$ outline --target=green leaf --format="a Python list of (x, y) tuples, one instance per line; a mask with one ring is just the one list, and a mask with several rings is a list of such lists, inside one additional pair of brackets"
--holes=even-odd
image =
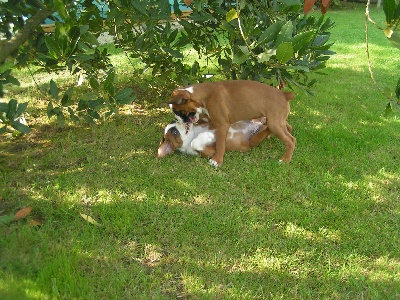
[(131, 96), (129, 96), (125, 98), (118, 100), (116, 100), (118, 105), (132, 104), (131, 103), (137, 98), (133, 95)]
[(395, 21), (400, 19), (400, 2), (398, 2), (397, 8), (395, 10), (393, 16), (393, 20)]
[(47, 108), (47, 115), (49, 119), (55, 114), (54, 112), (54, 108), (52, 102), (49, 102)]
[(293, 47), (291, 43), (286, 42), (281, 44), (280, 44), (276, 51), (276, 55), (278, 60), (281, 64), (284, 64), (288, 62), (293, 56)]
[(258, 39), (258, 43), (268, 43), (276, 39), (276, 38), (284, 23), (283, 21), (278, 21), (280, 22), (277, 22), (268, 27), (261, 35)]
[(65, 4), (64, 3), (62, 0), (53, 0), (53, 5), (55, 8), (57, 12), (61, 17), (64, 20), (66, 20), (68, 16), (68, 15)]
[(58, 99), (59, 90), (57, 84), (52, 80), (54, 79), (51, 79), (50, 84), (50, 89), (49, 91), (51, 95), (54, 99)]
[(90, 85), (93, 90), (98, 90), (100, 88), (100, 84), (98, 80), (96, 78), (92, 77), (90, 77), (89, 82)]
[(0, 111), (6, 113), (8, 110), (8, 103), (2, 102), (0, 102)]
[(184, 57), (184, 55), (179, 51), (172, 49), (171, 48), (163, 47), (163, 50), (166, 52), (170, 53), (174, 58), (183, 59)]
[(396, 1), (394, 0), (383, 0), (382, 4), (384, 13), (385, 13), (386, 19), (386, 23), (391, 25), (394, 14), (394, 13), (396, 9)]
[(29, 127), (17, 121), (12, 121), (11, 124), (12, 127), (18, 131), (24, 134), (28, 134), (31, 130)]
[(0, 134), (2, 134), (6, 132), (7, 130), (7, 126), (4, 126), (0, 128)]
[(297, 52), (310, 43), (311, 40), (314, 35), (314, 32), (312, 31), (308, 31), (300, 33), (293, 37), (291, 41), (293, 46), (293, 51), (296, 52)]
[(88, 103), (88, 107), (89, 109), (98, 110), (101, 108), (104, 102), (104, 99), (100, 97), (95, 100), (89, 100)]
[(130, 3), (135, 10), (140, 14), (148, 18), (149, 16), (149, 15), (145, 6), (143, 3), (144, 2), (132, 1)]
[(103, 87), (106, 92), (111, 95), (114, 95), (114, 86), (115, 72), (113, 69), (107, 76), (104, 82), (103, 83)]
[(173, 10), (174, 14), (179, 16), (180, 15), (182, 14), (182, 10), (181, 12), (179, 5), (178, 0), (174, 0), (173, 5)]
[(59, 45), (52, 36), (48, 36), (46, 35), (44, 39), (45, 39), (45, 43), (49, 51), (49, 53), (52, 57), (53, 58), (57, 59), (61, 57), (62, 56), (60, 47), (59, 46)]
[(63, 113), (62, 112), (61, 110), (58, 114), (57, 112), (57, 122), (58, 126), (63, 127), (64, 127), (65, 123), (65, 118)]
[(227, 11), (226, 17), (226, 21), (229, 22), (233, 20), (238, 18), (238, 14), (236, 10), (232, 8), (228, 13)]
[(290, 20), (283, 25), (277, 37), (275, 45), (275, 48), (278, 48), (280, 44), (285, 43), (283, 42), (288, 42), (292, 39), (293, 29), (293, 24), (291, 20)]
[(70, 99), (74, 89), (74, 87), (69, 87), (65, 93), (64, 94), (61, 101), (62, 106), (67, 107), (65, 106), (69, 106), (75, 103), (74, 102), (74, 101)]
[(117, 101), (121, 101), (128, 97), (132, 95), (133, 91), (133, 89), (131, 88), (125, 88), (125, 89), (118, 91), (115, 96), (116, 100)]
[(56, 65), (58, 64), (58, 60), (55, 58), (39, 53), (38, 53), (36, 57), (39, 60), (45, 63), (47, 64), (45, 65)]
[(248, 58), (249, 56), (242, 53), (242, 52), (238, 52), (234, 54), (232, 61), (232, 63), (237, 64), (241, 64), (245, 62)]
[(0, 73), (3, 73), (11, 69), (14, 65), (15, 64), (11, 61), (7, 61), (9, 62), (6, 62), (2, 65), (0, 65)]
[(8, 75), (10, 76), (7, 76), (5, 83), (12, 84), (19, 86), (20, 86), (20, 82), (14, 77), (12, 75)]
[(13, 116), (14, 116), (17, 110), (17, 104), (18, 106), (17, 100), (13, 99), (11, 99), (8, 104), (8, 112), (7, 110), (6, 115), (7, 119), (12, 120), (13, 120)]
[(88, 112), (88, 115), (94, 119), (100, 119), (101, 117), (98, 112), (97, 112), (94, 110), (88, 109), (87, 114)]
[(95, 125), (97, 123), (93, 120), (94, 119), (86, 114), (84, 114), (80, 116), (87, 122), (87, 123)]
[(81, 39), (80, 40), (85, 42), (88, 43), (88, 44), (93, 46), (94, 45), (98, 45), (99, 43), (95, 35), (94, 35), (90, 32), (86, 32), (85, 34), (81, 35)]
[(87, 109), (88, 107), (88, 101), (86, 100), (80, 99), (78, 103), (78, 105), (76, 110), (78, 111), (82, 111)]
[(238, 47), (242, 52), (244, 55), (248, 57), (250, 54), (250, 52), (247, 46), (238, 46)]
[(75, 114), (71, 107), (68, 107), (68, 111), (70, 115), (70, 117), (74, 124), (78, 124), (80, 121), (79, 117), (75, 115)]
[(83, 94), (81, 97), (82, 100), (90, 100), (97, 99), (97, 98), (99, 95), (99, 93), (97, 92), (90, 92)]
[(28, 103), (27, 102), (19, 104), (17, 109), (13, 117), (13, 119), (17, 119), (16, 118), (20, 117), (21, 114), (24, 113), (28, 105)]

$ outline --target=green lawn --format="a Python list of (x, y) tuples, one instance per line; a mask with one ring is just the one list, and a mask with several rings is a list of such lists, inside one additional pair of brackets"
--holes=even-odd
[[(400, 299), (400, 115), (398, 110), (385, 119), (383, 113), (387, 102), (377, 90), (370, 78), (365, 55), (364, 9), (329, 11), (328, 15), (338, 23), (332, 31), (333, 50), (338, 53), (330, 59), (324, 75), (316, 75), (315, 98), (297, 91), (289, 120), (298, 143), (290, 165), (277, 164), (284, 150), (281, 142), (274, 137), (248, 153), (226, 153), (223, 168), (215, 169), (205, 159), (176, 154), (160, 160), (155, 157), (163, 127), (173, 118), (166, 106), (166, 99), (141, 87), (137, 90), (138, 102), (110, 121), (98, 126), (57, 128), (54, 121), (33, 121), (38, 112), (30, 106), (30, 122), (34, 128), (29, 136), (5, 139), (0, 145), (0, 215), (11, 214), (26, 206), (33, 207), (27, 218), (0, 227), (0, 299)], [(371, 28), (370, 46), (373, 56), (374, 75), (383, 88), (394, 88), (399, 76), (400, 55), (377, 29)], [(19, 99), (35, 94), (34, 87), (27, 86), (28, 93), (15, 91)], [(83, 219), (80, 214), (89, 215), (101, 225), (97, 226)], [(42, 226), (29, 226), (33, 219), (40, 221)], [(121, 77), (129, 75), (129, 67), (121, 71)], [(114, 58), (123, 64), (124, 57), (117, 54)], [(383, 20), (381, 11), (375, 18)], [(36, 95), (32, 101), (42, 101)]]

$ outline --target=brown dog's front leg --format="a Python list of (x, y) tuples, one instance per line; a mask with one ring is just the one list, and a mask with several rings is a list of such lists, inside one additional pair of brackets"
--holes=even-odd
[(222, 165), (225, 151), (225, 147), (226, 139), (229, 128), (229, 123), (228, 125), (220, 126), (216, 128), (216, 139), (215, 152), (214, 156), (209, 160), (210, 164), (216, 167), (218, 167)]

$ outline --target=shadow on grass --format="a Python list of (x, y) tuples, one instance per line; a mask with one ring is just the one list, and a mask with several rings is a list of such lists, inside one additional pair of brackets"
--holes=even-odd
[[(32, 228), (22, 221), (1, 229), (8, 235), (2, 241), (1, 273), (8, 275), (2, 279), (0, 293), (10, 299), (15, 294), (29, 299), (57, 297), (62, 298), (163, 298), (276, 298), (280, 297), (389, 298), (400, 293), (395, 275), (398, 270), (398, 183), (393, 163), (399, 159), (394, 152), (394, 158), (370, 157), (368, 153), (380, 150), (378, 140), (383, 139), (386, 147), (393, 131), (379, 135), (369, 144), (371, 131), (364, 130), (360, 123), (349, 129), (345, 126), (346, 112), (345, 107), (333, 114), (316, 104), (312, 110), (311, 101), (299, 96), (291, 120), (298, 141), (293, 164), (280, 166), (277, 161), (284, 147), (274, 138), (248, 153), (228, 153), (223, 168), (216, 170), (208, 165), (206, 160), (177, 154), (160, 160), (156, 159), (156, 151), (163, 127), (172, 118), (164, 111), (120, 117), (109, 124), (90, 128), (67, 128), (55, 131), (48, 127), (39, 128), (36, 134), (7, 147), (3, 146), (2, 167), (4, 181), (2, 207), (7, 213), (14, 207), (29, 205), (34, 206), (33, 217), (42, 218), (42, 228)], [(88, 214), (102, 224), (99, 228), (80, 218), (80, 213)], [(361, 112), (362, 119), (378, 120), (371, 111)], [(383, 162), (389, 165), (376, 177), (371, 173), (381, 171)], [(379, 188), (368, 188), (370, 182)]]

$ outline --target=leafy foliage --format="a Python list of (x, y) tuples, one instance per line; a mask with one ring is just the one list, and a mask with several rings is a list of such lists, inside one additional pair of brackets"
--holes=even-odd
[[(3, 67), (0, 78), (0, 94), (3, 90), (2, 85), (8, 83), (15, 84), (19, 83), (11, 74), (11, 68), (33, 64), (38, 67), (37, 72), (54, 72), (67, 71), (76, 76), (79, 83), (86, 82), (90, 91), (82, 95), (74, 94), (75, 86), (61, 90), (54, 80), (50, 82), (50, 90), (46, 94), (48, 101), (47, 112), (48, 118), (56, 116), (58, 125), (63, 126), (68, 116), (75, 123), (83, 121), (93, 123), (118, 112), (118, 107), (134, 100), (133, 89), (127, 88), (117, 91), (115, 85), (115, 70), (111, 63), (106, 49), (99, 50), (97, 37), (106, 29), (117, 38), (115, 44), (125, 50), (130, 57), (139, 59), (144, 65), (143, 71), (149, 70), (153, 76), (165, 82), (164, 88), (169, 84), (175, 86), (206, 80), (211, 64), (214, 72), (227, 79), (251, 79), (282, 87), (288, 85), (292, 88), (298, 87), (309, 93), (315, 81), (309, 81), (308, 74), (322, 69), (333, 52), (330, 50), (329, 29), (334, 25), (329, 18), (306, 16), (302, 13), (302, 2), (298, 0), (276, 1), (255, 1), (251, 3), (244, 1), (229, 2), (220, 0), (172, 1), (173, 16), (168, 0), (115, 0), (105, 1), (108, 9), (106, 16), (101, 14), (96, 1), (84, 0), (77, 2), (68, 0), (22, 1), (10, 0), (0, 7), (0, 15), (4, 21), (0, 26), (0, 30), (8, 38), (6, 45), (17, 32), (24, 32), (30, 19), (37, 18), (39, 12), (44, 12), (40, 17), (50, 17), (55, 23), (55, 31), (48, 35), (39, 27), (13, 54), (14, 62)], [(198, 58), (193, 61), (187, 58), (187, 49), (194, 49)]]
[[(396, 0), (383, 0), (382, 4), (385, 17), (385, 26), (383, 27), (378, 24), (373, 20), (371, 18), (369, 14), (369, 7), (370, 3), (368, 0), (366, 11), (366, 25), (368, 30), (368, 22), (374, 23), (378, 29), (382, 30), (385, 35), (391, 44), (399, 49), (400, 49), (400, 2)], [(390, 100), (386, 107), (386, 113), (390, 113), (394, 105), (400, 107), (400, 77), (394, 89), (394, 93), (387, 95), (387, 93), (384, 93), (386, 97)], [(373, 76), (371, 71), (371, 76), (374, 81)], [(367, 48), (368, 46), (368, 40), (367, 41)]]
[(21, 116), (25, 111), (27, 107), (28, 103), (24, 103), (18, 104), (17, 100), (12, 99), (7, 103), (0, 102), (0, 127), (0, 134), (1, 134), (7, 131), (7, 127), (10, 126), (16, 130), (22, 133), (26, 134), (30, 132), (30, 128), (23, 123)]
[[(278, 5), (272, 1), (262, 1), (250, 3), (244, 1), (230, 2), (217, 0), (192, 2), (189, 9), (191, 13), (187, 16), (187, 10), (182, 11), (179, 2), (175, 0), (173, 7), (176, 20), (169, 17), (169, 8), (165, 1), (114, 1), (110, 3), (110, 12), (107, 18), (110, 28), (114, 28), (120, 45), (133, 57), (138, 58), (145, 64), (144, 70), (151, 69), (153, 75), (177, 84), (186, 84), (190, 82), (205, 80), (202, 76), (207, 71), (210, 63), (227, 79), (250, 79), (262, 81), (281, 86), (288, 84), (310, 91), (312, 82), (308, 82), (307, 73), (323, 69), (326, 60), (334, 53), (329, 50), (329, 30), (334, 24), (329, 18), (322, 17), (318, 18), (305, 16), (301, 13), (302, 3), (297, 0), (284, 1)], [(194, 62), (186, 60), (185, 50), (190, 47), (195, 50), (199, 59)]]

